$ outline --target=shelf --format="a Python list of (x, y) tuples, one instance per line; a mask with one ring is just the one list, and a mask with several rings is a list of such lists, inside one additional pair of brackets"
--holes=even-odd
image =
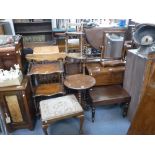
[(14, 22), (15, 25), (27, 25), (40, 24), (51, 24), (51, 21), (37, 21), (35, 22)]
[(50, 96), (58, 94), (64, 94), (63, 85), (59, 83), (52, 83), (50, 84), (42, 84), (38, 85), (35, 89), (35, 97), (40, 96)]
[(58, 62), (53, 62), (55, 63), (45, 64), (36, 64), (31, 66), (30, 71), (28, 74), (28, 75), (43, 74), (47, 74), (58, 73), (62, 73), (63, 71), (63, 69), (60, 63)]
[(38, 31), (25, 31), (25, 32), (23, 31), (19, 32), (21, 31), (16, 31), (16, 34), (21, 34), (25, 35), (36, 34), (36, 35), (43, 34), (47, 34), (52, 33), (52, 30), (42, 30)]

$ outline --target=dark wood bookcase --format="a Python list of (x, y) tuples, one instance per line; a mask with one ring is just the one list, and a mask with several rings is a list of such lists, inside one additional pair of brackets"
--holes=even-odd
[(52, 39), (53, 34), (52, 29), (52, 24), (51, 19), (38, 19), (40, 20), (34, 19), (27, 19), (23, 20), (25, 19), (18, 20), (20, 19), (17, 19), (13, 20), (16, 35), (17, 34), (19, 34), (23, 36), (25, 42), (42, 42), (51, 41)]

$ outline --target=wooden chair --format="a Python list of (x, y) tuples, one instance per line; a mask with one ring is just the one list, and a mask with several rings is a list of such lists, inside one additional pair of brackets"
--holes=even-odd
[(74, 95), (66, 95), (68, 96), (64, 96), (51, 99), (46, 100), (42, 100), (40, 103), (41, 119), (42, 123), (42, 127), (45, 134), (47, 135), (48, 133), (47, 128), (48, 130), (49, 125), (57, 121), (73, 117), (76, 117), (80, 119), (80, 134), (82, 133), (82, 129), (84, 118), (84, 114), (83, 110), (81, 106)]
[(92, 63), (86, 65), (87, 67), (88, 74), (92, 76), (96, 79), (96, 83), (95, 87), (93, 87), (89, 94), (90, 94), (90, 100), (92, 111), (92, 119), (93, 123), (95, 119), (95, 107), (99, 105), (119, 104), (122, 104), (123, 106), (123, 116), (125, 117), (127, 114), (128, 106), (130, 102), (130, 95), (124, 90), (122, 86), (125, 68), (125, 63), (122, 61), (118, 60), (108, 61)]
[[(67, 54), (69, 51), (70, 50), (78, 50), (82, 51), (83, 49), (83, 34), (84, 36), (83, 29), (83, 23), (67, 23), (67, 26), (65, 36), (65, 50)], [(75, 31), (74, 32), (70, 32), (68, 31), (70, 27), (75, 27)]]
[(118, 104), (122, 104), (123, 108), (123, 117), (127, 116), (128, 107), (131, 99), (130, 95), (119, 85), (110, 85), (108, 86), (98, 86), (94, 87), (90, 90), (90, 94), (91, 100), (90, 99), (92, 110), (92, 122), (94, 122), (95, 118), (95, 107), (101, 105), (105, 105)]

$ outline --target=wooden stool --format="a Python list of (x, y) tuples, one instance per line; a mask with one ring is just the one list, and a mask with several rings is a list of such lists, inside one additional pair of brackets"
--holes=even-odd
[(127, 114), (128, 108), (131, 98), (129, 94), (127, 93), (125, 89), (124, 89), (119, 85), (110, 85), (108, 86), (101, 86), (93, 87), (91, 91), (90, 89), (91, 104), (92, 108), (92, 122), (94, 122), (95, 118), (95, 107), (101, 105), (120, 104), (121, 102), (123, 105), (123, 116), (124, 118)]
[(64, 96), (51, 99), (46, 100), (42, 100), (40, 103), (40, 109), (42, 125), (43, 130), (46, 135), (48, 134), (47, 129), (49, 125), (57, 121), (68, 118), (74, 117), (78, 117), (80, 120), (80, 134), (82, 133), (82, 129), (84, 118), (84, 114), (83, 110), (81, 106), (74, 95), (66, 95), (68, 96)]

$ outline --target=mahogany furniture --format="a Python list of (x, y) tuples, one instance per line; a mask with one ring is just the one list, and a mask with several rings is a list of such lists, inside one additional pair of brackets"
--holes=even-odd
[(119, 60), (114, 60), (112, 61), (94, 62), (90, 62), (86, 64), (86, 67), (88, 74), (95, 78), (96, 82), (95, 86), (99, 86), (117, 84), (122, 84), (123, 82), (125, 67), (125, 63), (123, 61)]
[(87, 41), (90, 46), (100, 51), (100, 59), (102, 59), (106, 57), (106, 53), (105, 52), (107, 47), (106, 46), (106, 35), (107, 33), (112, 34), (110, 33), (119, 34), (125, 34), (126, 28), (116, 28), (106, 27), (108, 28), (100, 27), (95, 27), (93, 28), (88, 28), (90, 29), (85, 28), (84, 30), (86, 38)]
[(25, 77), (22, 82), (22, 84), (18, 86), (2, 87), (0, 89), (0, 107), (2, 110), (3, 114), (5, 117), (5, 122), (8, 132), (11, 132), (17, 129), (20, 129), (27, 128), (31, 130), (33, 129), (34, 113), (34, 109), (33, 104), (31, 98), (31, 91), (29, 81), (30, 80), (26, 77)]
[(22, 59), (22, 52), (23, 46), (22, 39), (20, 36), (19, 40), (17, 40), (14, 44), (10, 44), (9, 46), (9, 44), (4, 46), (0, 46), (0, 67), (1, 69), (5, 69), (9, 70), (11, 66), (12, 68), (14, 65), (15, 64), (19, 64), (19, 65), (22, 71), (23, 69), (23, 63), (21, 59)]
[(128, 108), (131, 98), (127, 92), (119, 85), (110, 85), (106, 86), (98, 86), (94, 87), (89, 91), (90, 93), (91, 102), (92, 110), (92, 122), (94, 122), (95, 118), (95, 107), (101, 105), (119, 104), (121, 104), (123, 105), (123, 116), (124, 118), (127, 114)]
[[(129, 106), (128, 115), (129, 120), (132, 122), (133, 119), (141, 101), (145, 90), (148, 84), (151, 73), (151, 68), (153, 68), (155, 59), (155, 54), (153, 53), (148, 55), (142, 54), (137, 52), (137, 49), (133, 49), (135, 50), (129, 50), (127, 53), (125, 74), (124, 78), (124, 82), (123, 86), (131, 96), (131, 101)], [(149, 100), (148, 101), (149, 103)]]
[[(38, 111), (38, 105), (36, 102), (35, 98), (41, 96), (52, 96), (58, 94), (64, 94), (63, 79), (63, 73), (64, 71), (62, 62), (61, 61), (59, 62), (53, 62), (42, 64), (31, 64), (29, 70), (28, 75), (31, 76), (31, 86), (33, 93), (34, 100), (36, 108), (36, 111)], [(53, 75), (57, 74), (58, 78), (59, 81), (56, 80)]]
[(46, 100), (42, 100), (40, 103), (41, 119), (42, 123), (42, 127), (45, 134), (48, 134), (48, 132), (47, 130), (49, 125), (57, 121), (73, 117), (76, 117), (80, 119), (80, 134), (82, 133), (82, 129), (84, 118), (84, 114), (83, 110), (81, 106), (74, 95), (66, 95), (68, 96), (64, 96), (51, 99)]
[(140, 135), (155, 135), (155, 119), (154, 115), (155, 103), (155, 62), (154, 60), (151, 64), (150, 69), (150, 75), (148, 77), (148, 83), (145, 89), (138, 107), (134, 117), (131, 123), (131, 125), (128, 131), (128, 134), (133, 135), (133, 134)]
[(75, 75), (66, 76), (65, 80), (64, 81), (64, 85), (69, 88), (72, 89), (77, 90), (78, 92), (78, 99), (80, 104), (84, 107), (82, 100), (82, 92), (83, 90), (87, 90), (94, 86), (96, 81), (95, 80), (94, 78), (88, 75), (79, 74), (75, 74)]
[(103, 60), (105, 61), (93, 62), (87, 63), (86, 67), (89, 75), (95, 78), (96, 82), (95, 87), (92, 88), (92, 90), (90, 90), (90, 99), (92, 110), (92, 120), (94, 123), (95, 117), (95, 107), (99, 105), (119, 104), (122, 104), (123, 106), (123, 116), (126, 116), (127, 114), (128, 106), (130, 102), (130, 95), (123, 89), (121, 85), (123, 82), (124, 73), (125, 67), (125, 62), (121, 60)]

